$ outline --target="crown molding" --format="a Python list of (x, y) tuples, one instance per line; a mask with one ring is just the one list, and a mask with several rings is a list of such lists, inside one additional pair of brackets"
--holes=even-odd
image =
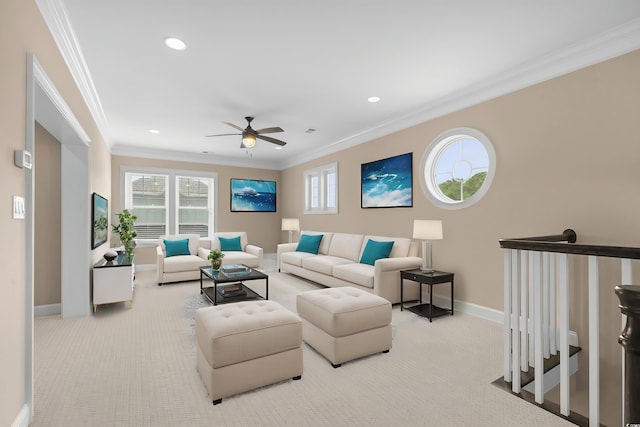
[[(624, 54), (640, 48), (640, 19), (634, 19), (627, 23), (606, 31), (595, 37), (541, 57), (536, 60), (518, 66), (498, 77), (489, 79), (467, 87), (450, 96), (444, 97), (428, 103), (418, 110), (392, 119), (325, 145), (318, 149), (281, 161), (262, 164), (258, 168), (271, 169), (286, 169), (390, 134), (481, 103)], [(37, 4), (106, 143), (113, 154), (172, 160), (177, 158), (203, 163), (232, 165), (257, 168), (253, 162), (227, 158), (222, 161), (203, 161), (202, 155), (176, 152), (120, 147), (115, 151), (101, 103), (62, 0), (36, 0)]]
[(283, 169), (289, 168), (390, 134), (487, 101), (610, 59), (640, 49), (640, 19), (635, 19), (587, 40), (543, 56), (535, 60), (518, 66), (498, 77), (488, 79), (459, 91), (452, 95), (438, 99), (425, 105), (420, 109), (404, 116), (395, 118), (382, 123), (377, 126), (357, 133), (301, 156), (293, 157), (280, 164)]
[(76, 84), (108, 148), (112, 146), (108, 124), (99, 97), (69, 18), (67, 11), (62, 0), (36, 0), (37, 5), (55, 41), (62, 56), (65, 61)]
[(160, 160), (175, 161), (180, 161), (192, 163), (196, 163), (251, 168), (255, 169), (282, 170), (281, 164), (274, 162), (256, 159), (252, 157), (248, 157), (244, 159), (229, 157), (225, 157), (213, 154), (194, 153), (170, 150), (164, 150), (134, 147), (123, 145), (117, 145), (111, 148), (111, 154), (115, 156), (133, 157)]

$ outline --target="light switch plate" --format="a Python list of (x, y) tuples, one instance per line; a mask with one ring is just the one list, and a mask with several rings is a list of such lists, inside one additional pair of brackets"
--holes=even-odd
[(17, 196), (13, 196), (13, 219), (24, 219), (25, 211), (25, 200), (23, 197)]
[(16, 166), (27, 169), (32, 169), (33, 164), (32, 155), (29, 151), (23, 150), (14, 150), (14, 162)]

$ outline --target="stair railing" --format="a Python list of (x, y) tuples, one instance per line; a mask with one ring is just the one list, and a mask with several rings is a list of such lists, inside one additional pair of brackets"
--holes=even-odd
[[(570, 368), (569, 359), (570, 349), (569, 311), (570, 305), (568, 255), (588, 256), (588, 264), (589, 396), (589, 426), (600, 425), (599, 398), (599, 298), (598, 257), (621, 258), (622, 285), (630, 285), (632, 278), (631, 259), (640, 259), (640, 248), (611, 246), (576, 244), (577, 236), (573, 230), (568, 229), (559, 235), (504, 239), (499, 240), (504, 252), (504, 381), (510, 382), (514, 393), (521, 394), (520, 372), (529, 370), (529, 366), (534, 367), (535, 402), (542, 405), (544, 401), (544, 359), (559, 352), (560, 367), (560, 414), (570, 417)], [(624, 353), (622, 363), (623, 393), (625, 388)], [(621, 409), (624, 420), (624, 401)], [(623, 328), (626, 320), (623, 315), (622, 324)]]

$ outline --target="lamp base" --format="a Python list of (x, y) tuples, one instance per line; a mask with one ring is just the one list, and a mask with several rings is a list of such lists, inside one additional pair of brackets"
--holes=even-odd
[(420, 269), (421, 273), (426, 274), (433, 275), (435, 272), (435, 270), (433, 269)]

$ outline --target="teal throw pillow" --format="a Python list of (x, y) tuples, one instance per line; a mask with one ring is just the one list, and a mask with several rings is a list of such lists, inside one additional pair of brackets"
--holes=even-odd
[(234, 238), (230, 238), (218, 237), (220, 243), (220, 248), (222, 252), (229, 251), (242, 251), (240, 236)]
[(166, 257), (169, 257), (181, 255), (190, 255), (189, 246), (189, 239), (182, 240), (164, 240), (164, 244), (166, 249)]
[(376, 260), (388, 257), (393, 247), (394, 241), (380, 242), (369, 239), (366, 245), (360, 260), (360, 263), (374, 265)]
[(301, 235), (297, 246), (295, 251), (311, 253), (318, 255), (319, 248), (323, 235), (321, 234), (319, 235)]

